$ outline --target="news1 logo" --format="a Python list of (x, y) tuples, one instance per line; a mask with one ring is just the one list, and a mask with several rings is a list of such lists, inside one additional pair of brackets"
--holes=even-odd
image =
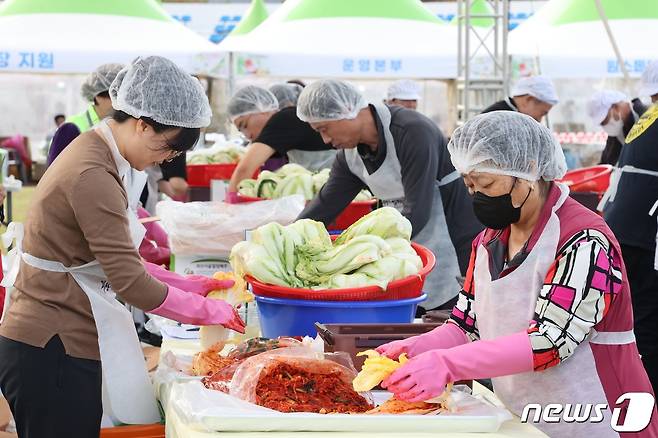
[[(602, 423), (605, 418), (604, 412), (610, 407), (606, 404), (548, 404), (544, 406), (537, 404), (529, 404), (524, 407), (521, 417), (521, 423), (537, 423), (541, 422), (550, 423)], [(645, 429), (650, 423), (655, 401), (653, 396), (649, 393), (633, 392), (621, 395), (616, 401), (615, 406), (612, 410), (611, 427), (615, 432), (639, 432)]]

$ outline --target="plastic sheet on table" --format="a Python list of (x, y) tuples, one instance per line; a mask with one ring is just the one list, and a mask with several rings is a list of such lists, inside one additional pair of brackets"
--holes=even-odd
[(250, 230), (271, 222), (277, 222), (283, 225), (293, 223), (305, 206), (303, 196), (296, 195), (278, 199), (246, 204), (228, 204), (221, 202), (199, 202), (183, 203), (171, 201), (164, 201), (157, 204), (156, 210), (163, 226), (169, 235), (170, 247), (173, 254), (182, 255), (215, 254), (228, 257), (233, 246), (245, 238), (245, 231)]
[[(405, 433), (420, 432), (436, 433), (445, 432), (496, 432), (504, 422), (511, 419), (512, 415), (506, 410), (492, 405), (479, 397), (457, 390), (452, 393), (454, 412), (444, 412), (437, 415), (380, 415), (346, 414), (283, 413), (265, 408), (218, 391), (207, 390), (200, 382), (188, 382), (175, 385), (172, 389), (170, 403), (182, 421), (194, 429), (207, 432), (228, 431), (253, 432), (290, 432), (303, 431), (388, 433), (393, 432)], [(390, 397), (390, 393), (375, 394), (375, 400), (383, 401)]]

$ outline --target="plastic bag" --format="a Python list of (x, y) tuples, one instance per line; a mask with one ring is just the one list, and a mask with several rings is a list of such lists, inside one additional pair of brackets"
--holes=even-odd
[(325, 354), (306, 347), (295, 347), (276, 350), (270, 353), (263, 353), (245, 360), (234, 372), (229, 391), (230, 395), (258, 405), (284, 412), (364, 412), (372, 408), (371, 394), (359, 395), (352, 390), (351, 383), (357, 373), (348, 353)]
[(229, 204), (218, 202), (199, 202), (183, 203), (171, 201), (163, 201), (157, 204), (156, 212), (169, 236), (169, 242), (172, 253), (178, 255), (215, 255), (228, 258), (231, 248), (245, 238), (245, 231), (254, 229), (271, 222), (277, 222), (283, 225), (293, 223), (303, 209), (305, 204), (302, 196), (297, 195), (279, 199), (251, 203), (237, 204)]

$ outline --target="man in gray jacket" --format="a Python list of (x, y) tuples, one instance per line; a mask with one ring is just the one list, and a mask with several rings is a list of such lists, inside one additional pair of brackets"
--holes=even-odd
[(465, 274), (470, 254), (471, 242), (483, 227), (474, 216), (471, 199), (465, 186), (451, 163), (446, 140), (436, 125), (429, 119), (418, 112), (401, 107), (367, 103), (357, 89), (349, 83), (335, 80), (320, 80), (306, 87), (298, 100), (297, 116), (321, 134), (323, 141), (339, 150), (333, 165), (330, 178), (317, 196), (301, 214), (299, 218), (309, 218), (329, 223), (345, 208), (362, 189), (367, 188), (384, 204), (396, 207), (412, 223), (412, 240), (429, 248), (437, 258), (437, 265), (424, 286), (429, 299), (423, 304), (423, 309), (451, 308), (459, 289), (456, 277)]

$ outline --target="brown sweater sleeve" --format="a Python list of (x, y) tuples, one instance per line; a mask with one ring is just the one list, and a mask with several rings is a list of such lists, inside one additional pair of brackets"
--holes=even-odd
[(71, 203), (76, 218), (92, 253), (103, 269), (113, 290), (126, 302), (144, 310), (150, 310), (159, 306), (165, 299), (167, 292), (167, 286), (149, 275), (143, 266), (137, 250), (131, 240), (128, 219), (126, 215), (127, 201), (119, 181), (104, 169), (93, 168), (83, 172), (73, 187), (71, 193)]

